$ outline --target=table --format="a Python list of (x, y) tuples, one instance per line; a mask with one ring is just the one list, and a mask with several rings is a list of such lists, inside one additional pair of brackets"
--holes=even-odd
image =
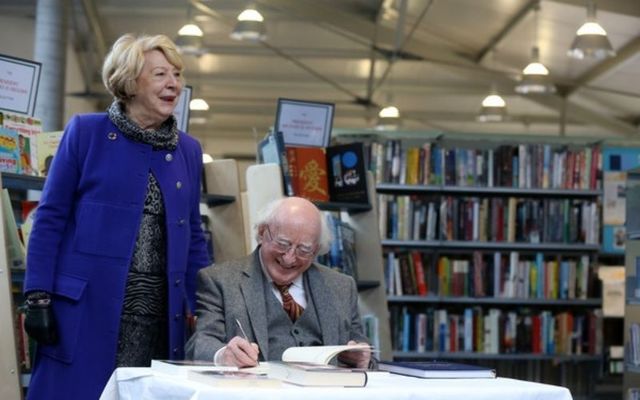
[(215, 387), (190, 381), (185, 378), (163, 374), (147, 368), (117, 368), (111, 376), (99, 400), (140, 400), (144, 399), (199, 400), (303, 400), (370, 400), (374, 399), (397, 400), (411, 399), (446, 400), (462, 399), (469, 400), (573, 400), (570, 391), (563, 387), (506, 378), (486, 379), (421, 379), (380, 372), (370, 373), (366, 387), (362, 388), (322, 387), (302, 387), (285, 384), (280, 388), (254, 388), (250, 390), (232, 387)]

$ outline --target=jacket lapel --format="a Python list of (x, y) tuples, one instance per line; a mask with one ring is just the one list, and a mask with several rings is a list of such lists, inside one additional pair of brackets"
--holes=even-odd
[(324, 279), (322, 275), (314, 264), (306, 271), (308, 281), (308, 286), (310, 290), (309, 294), (313, 300), (320, 325), (322, 336), (323, 344), (334, 344), (338, 343), (339, 337), (339, 319), (335, 318), (340, 314), (337, 311), (335, 302), (331, 292), (331, 288)]
[(258, 252), (259, 246), (252, 254), (252, 262), (246, 266), (243, 272), (245, 277), (241, 283), (241, 290), (246, 306), (246, 308), (255, 339), (260, 349), (260, 352), (265, 358), (268, 353), (268, 338), (266, 312), (266, 303), (263, 296), (264, 290), (264, 277), (261, 269)]

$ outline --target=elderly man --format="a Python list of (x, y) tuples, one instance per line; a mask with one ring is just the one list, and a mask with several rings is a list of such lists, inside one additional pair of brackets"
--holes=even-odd
[[(358, 295), (354, 279), (313, 262), (316, 255), (326, 252), (329, 248), (330, 234), (322, 214), (311, 202), (301, 198), (290, 197), (274, 201), (261, 210), (255, 228), (259, 246), (248, 257), (215, 265), (201, 270), (198, 275), (196, 331), (186, 345), (187, 357), (199, 360), (214, 360), (218, 365), (253, 366), (259, 361), (280, 360), (285, 349), (294, 346), (308, 346), (350, 344), (365, 342), (358, 310)], [(370, 359), (370, 351), (352, 351), (340, 353), (339, 362), (361, 368), (367, 367)]]

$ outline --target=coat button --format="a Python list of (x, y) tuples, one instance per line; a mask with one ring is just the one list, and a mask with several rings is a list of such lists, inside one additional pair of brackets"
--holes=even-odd
[(171, 162), (173, 158), (172, 154), (166, 154), (165, 159), (167, 162)]
[(185, 222), (185, 221), (184, 219), (180, 219), (178, 222), (179, 227), (180, 226), (183, 226)]
[(177, 354), (178, 352), (178, 348), (174, 348), (173, 351), (174, 354)]
[(181, 318), (181, 314), (178, 313), (177, 315), (176, 313), (174, 318), (175, 320), (179, 320)]
[(177, 181), (176, 183), (176, 187), (177, 189), (181, 189), (182, 185), (182, 182), (181, 181)]
[(114, 132), (109, 132), (108, 135), (108, 139), (111, 140), (116, 140), (117, 136), (118, 135)]
[(175, 285), (178, 286), (181, 282), (181, 280), (180, 279), (176, 279), (175, 281)]

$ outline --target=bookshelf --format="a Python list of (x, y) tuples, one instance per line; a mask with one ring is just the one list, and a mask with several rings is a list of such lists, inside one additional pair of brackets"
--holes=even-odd
[[(378, 234), (377, 210), (375, 203), (375, 190), (371, 174), (367, 174), (367, 181), (369, 200), (369, 205), (352, 204), (346, 203), (334, 204), (318, 203), (318, 208), (325, 210), (340, 210), (342, 219), (353, 227), (356, 233), (357, 274), (358, 280), (360, 312), (362, 316), (372, 314), (379, 318), (378, 333), (380, 348), (379, 359), (390, 359), (392, 354), (388, 322), (388, 313), (384, 285), (379, 284), (384, 280), (382, 273), (382, 254), (376, 250), (380, 248), (380, 238)], [(264, 205), (273, 200), (284, 197), (284, 190), (281, 177), (282, 173), (279, 165), (273, 164), (253, 165), (247, 169), (247, 190), (249, 226), (253, 226), (258, 210)], [(257, 245), (255, 238), (251, 237), (251, 249)]]
[(602, 301), (595, 273), (600, 245), (602, 184), (601, 143), (589, 139), (568, 141), (559, 138), (483, 136), (481, 141), (469, 135), (444, 134), (404, 135), (350, 135), (345, 132), (339, 140), (368, 140), (370, 170), (375, 177), (380, 215), (380, 230), (393, 356), (396, 360), (424, 360), (438, 358), (464, 360), (496, 368), (499, 376), (541, 381), (570, 387), (576, 397), (591, 396), (602, 371)]
[(625, 272), (626, 278), (624, 320), (624, 345), (625, 349), (623, 383), (623, 396), (630, 399), (637, 397), (640, 390), (640, 333), (638, 327), (640, 323), (640, 287), (637, 283), (640, 264), (640, 218), (637, 211), (640, 204), (640, 168), (635, 168), (627, 172), (626, 191), (626, 212), (627, 218), (626, 227)]

